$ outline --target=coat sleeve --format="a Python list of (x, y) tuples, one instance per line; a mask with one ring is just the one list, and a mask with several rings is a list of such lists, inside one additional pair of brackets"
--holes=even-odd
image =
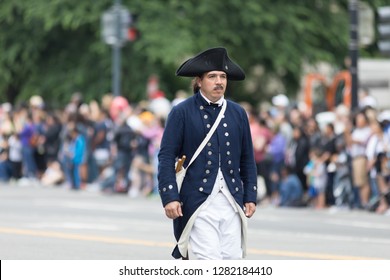
[(242, 118), (243, 122), (243, 132), (241, 152), (240, 167), (240, 173), (241, 179), (243, 183), (244, 193), (244, 203), (251, 202), (256, 203), (257, 199), (257, 169), (254, 157), (254, 153), (249, 122), (246, 114), (244, 111)]
[(176, 107), (174, 107), (168, 116), (161, 143), (160, 150), (158, 156), (159, 163), (158, 168), (158, 186), (163, 205), (164, 206), (170, 202), (175, 201), (180, 201), (177, 184), (176, 183), (175, 166), (175, 161), (179, 154), (182, 148), (184, 125), (184, 117)]

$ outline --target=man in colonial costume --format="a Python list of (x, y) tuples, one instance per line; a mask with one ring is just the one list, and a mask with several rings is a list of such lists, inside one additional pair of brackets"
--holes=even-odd
[[(184, 62), (176, 72), (176, 76), (194, 77), (194, 95), (174, 107), (168, 117), (159, 154), (159, 168), (158, 172), (159, 190), (166, 215), (174, 221), (174, 232), (177, 244), (172, 254), (175, 258), (188, 258), (188, 248), (195, 259), (240, 259), (245, 257), (247, 219), (253, 215), (256, 209), (257, 175), (250, 129), (246, 112), (242, 107), (224, 97), (228, 80), (245, 80), (245, 72), (229, 58), (225, 48), (219, 47), (207, 50)], [(188, 158), (184, 161), (184, 168), (188, 167), (180, 191), (176, 182), (175, 161), (184, 155)], [(221, 119), (216, 129), (192, 164), (188, 165), (195, 152), (213, 126), (222, 108), (226, 110), (220, 115)]]

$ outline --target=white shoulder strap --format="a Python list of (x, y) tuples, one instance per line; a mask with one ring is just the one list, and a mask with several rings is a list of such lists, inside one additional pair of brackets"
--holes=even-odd
[(221, 110), (217, 118), (212, 127), (194, 154), (186, 168), (188, 168), (197, 157), (203, 149), (214, 133), (220, 122), (223, 117), (226, 110), (227, 104), (227, 100), (224, 100)]

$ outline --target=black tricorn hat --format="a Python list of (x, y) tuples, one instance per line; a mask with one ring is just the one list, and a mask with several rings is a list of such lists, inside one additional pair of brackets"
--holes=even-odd
[(222, 47), (217, 47), (206, 50), (200, 53), (194, 57), (187, 60), (177, 69), (176, 74), (177, 76), (192, 77), (200, 76), (206, 72), (215, 71), (222, 71), (226, 73), (228, 80), (245, 80), (245, 74), (243, 70), (235, 63), (228, 57), (226, 49)]

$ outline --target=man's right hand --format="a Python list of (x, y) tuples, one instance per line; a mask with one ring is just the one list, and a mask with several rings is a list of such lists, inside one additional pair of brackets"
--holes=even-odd
[(165, 208), (165, 212), (167, 217), (171, 219), (175, 219), (179, 217), (183, 216), (180, 202), (176, 201), (174, 201), (169, 203), (163, 208)]

